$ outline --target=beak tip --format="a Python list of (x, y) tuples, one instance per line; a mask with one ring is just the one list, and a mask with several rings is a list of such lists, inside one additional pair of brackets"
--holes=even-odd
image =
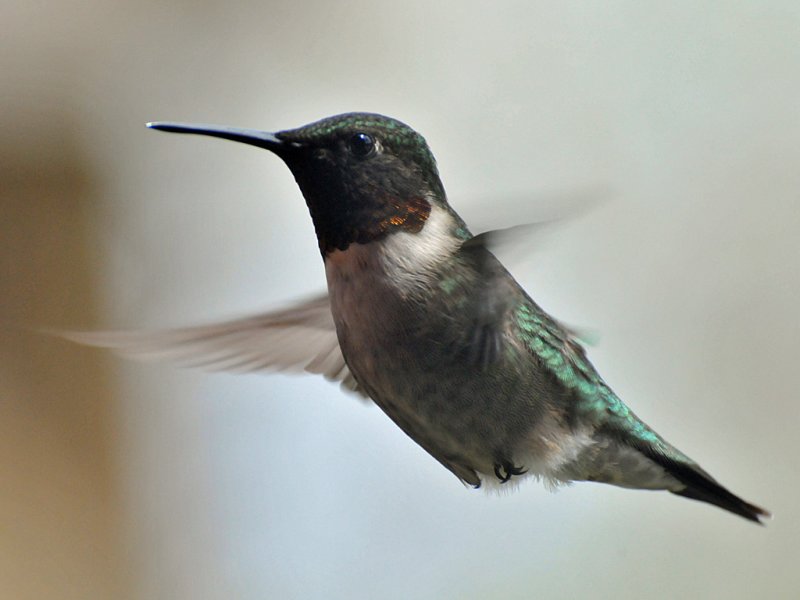
[(176, 124), (171, 123), (167, 122), (157, 121), (147, 122), (146, 125), (147, 128), (162, 131), (178, 131), (179, 129)]

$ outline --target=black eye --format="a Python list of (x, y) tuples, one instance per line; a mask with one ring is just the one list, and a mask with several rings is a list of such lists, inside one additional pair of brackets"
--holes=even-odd
[(348, 143), (350, 151), (356, 156), (362, 158), (367, 156), (372, 153), (375, 147), (375, 143), (372, 137), (365, 133), (360, 132), (355, 134), (350, 138)]

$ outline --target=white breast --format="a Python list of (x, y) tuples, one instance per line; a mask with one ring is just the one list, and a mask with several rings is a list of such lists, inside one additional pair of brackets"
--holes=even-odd
[(417, 233), (402, 231), (392, 233), (377, 241), (366, 244), (352, 244), (344, 251), (335, 250), (326, 257), (325, 265), (329, 290), (335, 314), (338, 308), (347, 310), (346, 304), (358, 299), (341, 297), (350, 294), (353, 285), (376, 283), (389, 280), (399, 294), (415, 294), (429, 287), (436, 265), (457, 250), (462, 242), (452, 234), (455, 224), (452, 215), (434, 204), (422, 230)]

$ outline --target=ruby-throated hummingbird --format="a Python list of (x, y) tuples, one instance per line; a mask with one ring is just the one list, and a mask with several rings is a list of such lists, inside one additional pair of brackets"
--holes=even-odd
[(715, 505), (758, 523), (770, 513), (737, 497), (638, 418), (601, 379), (573, 334), (534, 302), (490, 251), (487, 234), (474, 236), (448, 203), (432, 153), (422, 136), (398, 120), (375, 114), (353, 113), (328, 118), (299, 128), (273, 133), (226, 127), (160, 122), (147, 124), (154, 129), (219, 137), (265, 148), (280, 157), (293, 173), (310, 210), (326, 272), (329, 293), (283, 311), (207, 326), (151, 333), (123, 332), (71, 334), (72, 339), (133, 354), (158, 356), (217, 369), (248, 371), (302, 368), (342, 382), (346, 388), (372, 399), (399, 427), (460, 480), (475, 487), (492, 486), (531, 474), (553, 484), (584, 480), (642, 489), (662, 490)]

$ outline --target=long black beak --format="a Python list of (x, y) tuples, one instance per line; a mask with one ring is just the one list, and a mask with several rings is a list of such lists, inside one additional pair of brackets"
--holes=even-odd
[(280, 155), (294, 145), (280, 140), (274, 133), (248, 129), (214, 125), (167, 122), (149, 122), (146, 127), (153, 129), (169, 132), (205, 135), (244, 143), (266, 149)]

